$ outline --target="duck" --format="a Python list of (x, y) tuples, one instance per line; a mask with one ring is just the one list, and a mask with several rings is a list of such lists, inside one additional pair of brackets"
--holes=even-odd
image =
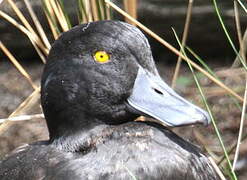
[[(0, 180), (31, 180), (36, 179), (59, 180), (116, 180), (137, 179), (170, 180), (213, 180), (220, 179), (207, 156), (202, 153), (199, 147), (191, 143), (172, 132), (171, 127), (199, 124), (207, 125), (211, 122), (208, 113), (180, 96), (162, 80), (155, 65), (149, 43), (144, 34), (136, 27), (121, 21), (105, 20), (78, 25), (63, 34), (54, 42), (48, 56), (41, 80), (41, 102), (49, 133), (49, 140), (36, 142), (19, 147), (4, 158), (0, 163)], [(135, 121), (140, 116), (148, 117), (152, 121)]]

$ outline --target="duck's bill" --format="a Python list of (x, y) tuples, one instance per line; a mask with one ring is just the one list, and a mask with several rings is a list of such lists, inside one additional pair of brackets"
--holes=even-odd
[(141, 67), (140, 67), (135, 81), (133, 90), (131, 96), (127, 99), (128, 103), (135, 111), (140, 113), (140, 115), (147, 115), (152, 117), (159, 121), (159, 122), (168, 126), (179, 126), (195, 124), (199, 123), (202, 124), (207, 125), (210, 123), (210, 119), (208, 113), (196, 106), (186, 100), (180, 96), (165, 83), (158, 75), (154, 75), (145, 70)]

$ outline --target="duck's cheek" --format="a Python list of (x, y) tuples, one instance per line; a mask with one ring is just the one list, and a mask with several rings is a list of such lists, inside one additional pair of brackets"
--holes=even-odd
[(140, 66), (135, 82), (131, 96), (128, 99), (128, 104), (138, 112), (143, 113), (154, 118), (163, 124), (170, 126), (177, 126), (188, 125), (192, 124), (199, 123), (206, 125), (209, 124), (210, 120), (208, 113), (196, 106), (192, 104), (180, 96), (167, 85), (158, 75), (154, 75), (148, 72), (141, 67)]
[(79, 98), (88, 105), (86, 105), (87, 109), (87, 112), (92, 115), (97, 119), (103, 121), (108, 124), (116, 124), (120, 123), (134, 120), (137, 116), (134, 114), (128, 112), (126, 106), (126, 100), (130, 95), (131, 91), (127, 91), (119, 88), (115, 89), (117, 88), (113, 86), (105, 86), (97, 89), (95, 85), (94, 87), (90, 88), (90, 92), (85, 96), (86, 98)]
[(87, 109), (89, 110), (89, 113), (93, 115), (95, 119), (102, 121), (107, 124), (116, 124), (132, 121), (137, 118), (137, 116), (136, 114), (130, 113), (126, 110), (126, 104), (115, 104), (107, 105), (106, 103), (98, 102), (94, 101), (94, 103), (91, 102)]

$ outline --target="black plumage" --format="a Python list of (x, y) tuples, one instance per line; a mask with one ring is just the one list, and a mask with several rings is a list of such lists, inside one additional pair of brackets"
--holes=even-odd
[[(176, 119), (176, 125), (198, 123), (208, 123), (207, 114), (179, 97), (164, 84), (159, 85), (160, 81), (158, 73), (154, 63), (148, 42), (142, 33), (135, 27), (119, 21), (101, 21), (77, 26), (62, 35), (54, 44), (49, 54), (42, 78), (41, 87), (41, 100), (50, 135), (50, 141), (38, 142), (19, 148), (4, 159), (0, 164), (0, 180), (15, 179), (57, 179), (61, 180), (94, 179), (153, 179), (176, 180), (216, 180), (218, 177), (206, 156), (202, 154), (198, 148), (179, 137), (164, 126), (154, 122), (133, 122), (138, 115), (145, 115), (152, 116), (161, 121), (170, 125), (173, 121), (159, 114), (158, 108), (148, 109), (146, 105), (157, 99), (158, 104), (170, 117), (171, 111), (183, 114), (187, 117), (185, 110), (190, 112), (193, 121), (178, 123)], [(151, 83), (155, 97), (144, 96), (147, 92), (143, 89), (142, 99), (135, 90), (139, 80), (146, 76)], [(108, 52), (110, 59), (108, 63), (96, 63), (94, 55), (98, 51)], [(174, 95), (176, 101), (171, 101), (163, 107), (159, 98), (166, 98)], [(179, 102), (178, 107), (172, 102)], [(172, 118), (176, 117), (176, 113), (174, 113)], [(142, 83), (147, 81), (140, 81)]]

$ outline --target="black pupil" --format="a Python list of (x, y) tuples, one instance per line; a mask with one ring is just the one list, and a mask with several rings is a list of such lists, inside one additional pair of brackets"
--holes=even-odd
[(105, 56), (101, 55), (100, 54), (100, 58), (103, 58)]

